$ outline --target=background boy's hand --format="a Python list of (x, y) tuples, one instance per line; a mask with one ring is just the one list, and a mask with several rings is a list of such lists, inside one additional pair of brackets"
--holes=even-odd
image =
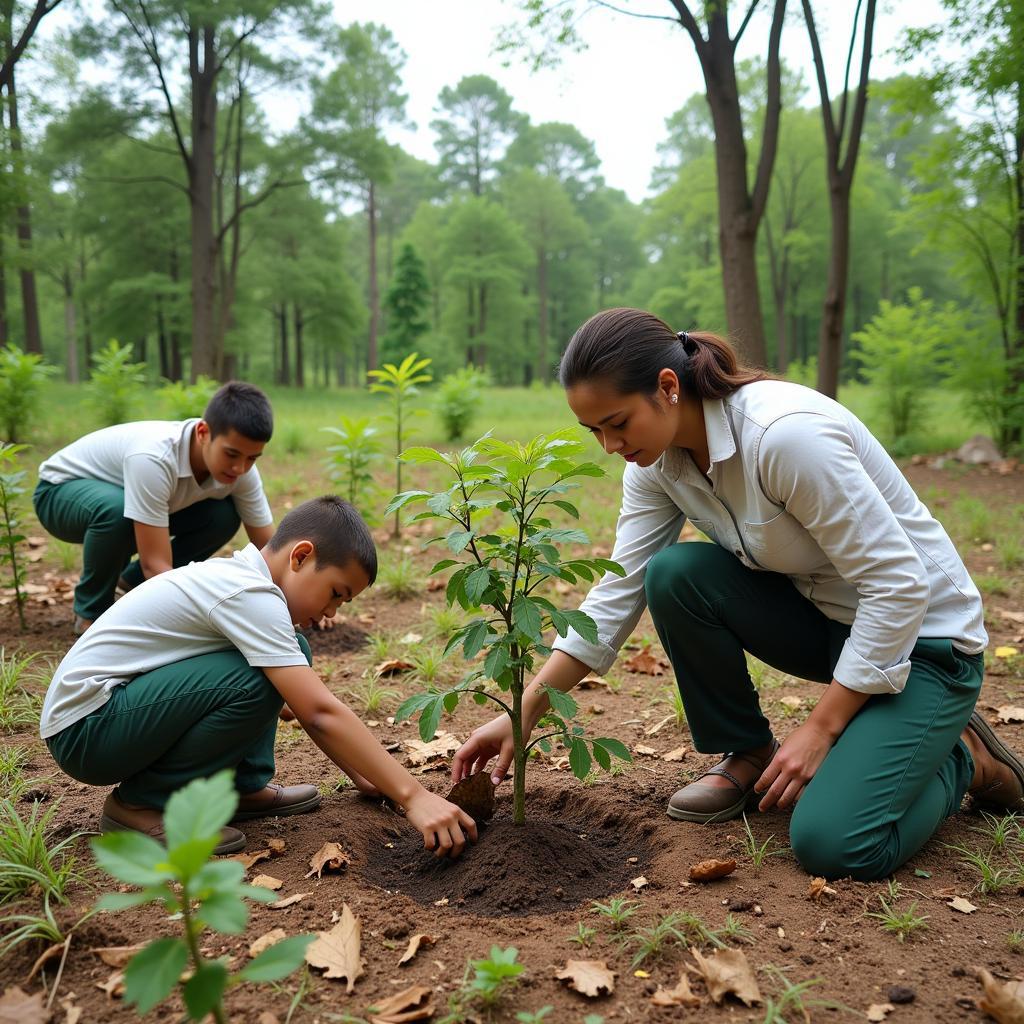
[(465, 847), (467, 833), (472, 842), (477, 842), (477, 829), (474, 820), (457, 806), (421, 787), (420, 791), (405, 804), (406, 817), (423, 835), (425, 849), (434, 850), (437, 857), (449, 856), (458, 857)]
[(502, 714), (474, 731), (457, 752), (453, 762), (451, 778), (454, 785), (473, 774), (484, 770), (491, 758), (497, 755), (497, 760), (491, 774), (492, 782), (496, 785), (504, 779), (514, 758), (514, 752), (511, 723), (507, 714)]

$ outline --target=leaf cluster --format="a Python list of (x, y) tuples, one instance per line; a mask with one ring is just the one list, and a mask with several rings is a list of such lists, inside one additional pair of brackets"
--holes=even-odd
[(182, 380), (176, 381), (167, 380), (157, 391), (157, 395), (164, 403), (170, 419), (181, 420), (203, 416), (207, 405), (219, 386), (219, 381), (201, 374), (192, 385)]
[(24, 605), (27, 597), (23, 589), (27, 574), (27, 567), (20, 557), (18, 548), (26, 539), (21, 530), (21, 498), (27, 491), (23, 485), (27, 470), (20, 468), (19, 455), (28, 446), (19, 444), (0, 443), (0, 565), (5, 565), (9, 574), (9, 581), (15, 592), (15, 599), (21, 630), (25, 629)]
[(207, 960), (199, 951), (198, 937), (207, 928), (227, 934), (242, 934), (250, 917), (246, 900), (272, 902), (276, 897), (268, 890), (244, 884), (244, 866), (233, 860), (209, 860), (220, 839), (220, 830), (234, 814), (238, 802), (231, 772), (224, 770), (211, 778), (194, 780), (170, 798), (164, 816), (165, 844), (138, 832), (112, 832), (91, 841), (97, 864), (119, 881), (138, 887), (135, 891), (104, 894), (96, 905), (99, 910), (116, 911), (156, 901), (182, 922), (183, 936), (155, 939), (131, 960), (125, 970), (125, 1003), (134, 1003), (142, 1015), (171, 995), (192, 957), (192, 970), (181, 989), (189, 1019), (199, 1021), (211, 1013), (217, 1021), (224, 1021), (222, 998), (229, 987), (244, 982), (274, 981), (291, 973), (301, 962), (312, 936), (293, 936), (270, 947), (232, 976), (225, 959)]
[(39, 355), (22, 351), (11, 342), (5, 347), (0, 349), (0, 415), (6, 440), (13, 443), (22, 440), (31, 421), (38, 411), (41, 386), (47, 377), (51, 376), (56, 372), (54, 367), (45, 364)]
[(327, 448), (331, 478), (337, 482), (348, 501), (355, 506), (368, 522), (373, 522), (376, 490), (373, 479), (372, 466), (380, 458), (380, 445), (376, 430), (370, 417), (342, 417), (340, 427), (325, 427), (320, 429), (334, 435), (338, 440)]
[(133, 350), (131, 345), (119, 345), (116, 340), (111, 339), (106, 346), (94, 354), (92, 375), (87, 387), (89, 391), (89, 401), (104, 425), (115, 425), (130, 420), (146, 379), (146, 363), (132, 362)]

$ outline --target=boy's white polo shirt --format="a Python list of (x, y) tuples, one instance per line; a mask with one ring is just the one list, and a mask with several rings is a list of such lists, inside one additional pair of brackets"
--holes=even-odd
[(259, 549), (252, 543), (229, 558), (215, 558), (181, 567), (146, 580), (103, 613), (63, 658), (46, 693), (39, 730), (45, 740), (103, 706), (116, 686), (130, 684), (140, 675), (195, 656), (236, 648), (252, 667), (283, 667), (309, 664), (299, 645), (283, 591), (277, 586)]
[(125, 490), (124, 517), (148, 526), (167, 527), (169, 514), (206, 499), (232, 497), (243, 524), (258, 527), (271, 525), (273, 520), (258, 471), (254, 466), (231, 484), (218, 483), (211, 475), (201, 483), (196, 480), (191, 467), (189, 452), (194, 427), (201, 420), (194, 418), (182, 421), (144, 421), (119, 424), (87, 434), (59, 451), (41, 464), (39, 474), (42, 480), (56, 485), (75, 479), (96, 479), (121, 487)]

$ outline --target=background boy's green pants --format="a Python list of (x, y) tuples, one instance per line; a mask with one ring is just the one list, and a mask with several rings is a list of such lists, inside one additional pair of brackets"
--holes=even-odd
[[(35, 489), (33, 503), (39, 521), (48, 533), (64, 541), (83, 544), (83, 567), (74, 598), (74, 611), (80, 617), (92, 621), (113, 604), (118, 579), (122, 576), (131, 587), (144, 580), (139, 562), (129, 563), (136, 550), (134, 523), (124, 517), (124, 490), (116, 485), (93, 479), (79, 479), (56, 484), (41, 480)], [(240, 519), (232, 498), (203, 500), (169, 515), (173, 567), (207, 559), (228, 542), (238, 530)]]
[[(902, 693), (872, 695), (843, 732), (794, 807), (790, 829), (791, 845), (800, 863), (813, 875), (871, 880), (887, 876), (922, 847), (945, 817), (957, 812), (975, 770), (968, 750), (959, 738), (971, 715), (982, 683), (984, 656), (959, 653), (948, 639), (919, 639), (911, 655), (911, 672)], [(717, 544), (693, 542), (673, 545), (652, 558), (645, 575), (650, 613), (675, 672), (696, 749), (703, 752), (744, 751), (768, 744), (772, 734), (746, 666), (745, 651), (773, 667), (800, 678), (828, 683), (851, 627), (830, 620), (799, 593), (785, 575), (750, 570)]]
[[(172, 794), (194, 778), (205, 778), (225, 768), (235, 769), (235, 788), (242, 794), (260, 791), (275, 774), (274, 745), (277, 723), (283, 700), (261, 669), (251, 667), (235, 648), (175, 662), (139, 676), (113, 690), (107, 704), (46, 741), (54, 760), (67, 775), (91, 785), (118, 785), (120, 798), (130, 804), (162, 809)], [(311, 665), (313, 659), (306, 638), (298, 635), (299, 644)]]

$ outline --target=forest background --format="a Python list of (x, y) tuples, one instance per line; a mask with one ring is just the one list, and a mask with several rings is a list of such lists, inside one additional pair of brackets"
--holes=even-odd
[[(384, 23), (339, 24), (328, 5), (292, 0), (225, 0), (214, 5), (176, 0), (4, 0), (0, 5), (0, 91), (4, 100), (0, 184), (0, 342), (41, 356), (73, 383), (87, 379), (108, 339), (119, 338), (152, 382), (236, 377), (293, 388), (363, 386), (367, 371), (416, 351), (432, 359), (434, 379), (471, 364), (500, 386), (548, 385), (572, 330), (597, 309), (621, 304), (648, 308), (678, 329), (728, 330), (749, 359), (835, 395), (840, 384), (867, 384), (890, 408), (883, 427), (890, 447), (920, 446), (912, 402), (938, 389), (964, 399), (965, 421), (988, 430), (1006, 450), (1020, 445), (1024, 414), (1024, 0), (942, 0), (939, 23), (886, 39), (875, 36), (876, 0), (817, 6), (820, 22), (848, 40), (845, 65), (833, 66), (820, 55), (812, 2), (688, 5), (681, 0), (622, 3), (623, 47), (632, 21), (656, 19), (677, 36), (680, 59), (699, 63), (706, 89), (686, 96), (668, 119), (647, 198), (637, 202), (605, 182), (593, 142), (571, 123), (532, 121), (488, 71), (504, 60), (550, 64), (586, 44), (588, 23), (613, 14), (610, 4), (509, 0), (507, 24), (479, 69), (441, 89), (430, 125), (437, 159), (418, 159), (393, 141), (409, 128), (403, 52)], [(871, 77), (871, 56), (883, 48), (921, 71), (879, 81)], [(782, 38), (803, 33), (818, 60), (797, 68), (780, 57)], [(267, 108), (285, 91), (297, 101), (287, 128), (272, 127)], [(63, 28), (45, 31), (58, 7)], [(438, 30), (457, 46), (457, 26)]]

